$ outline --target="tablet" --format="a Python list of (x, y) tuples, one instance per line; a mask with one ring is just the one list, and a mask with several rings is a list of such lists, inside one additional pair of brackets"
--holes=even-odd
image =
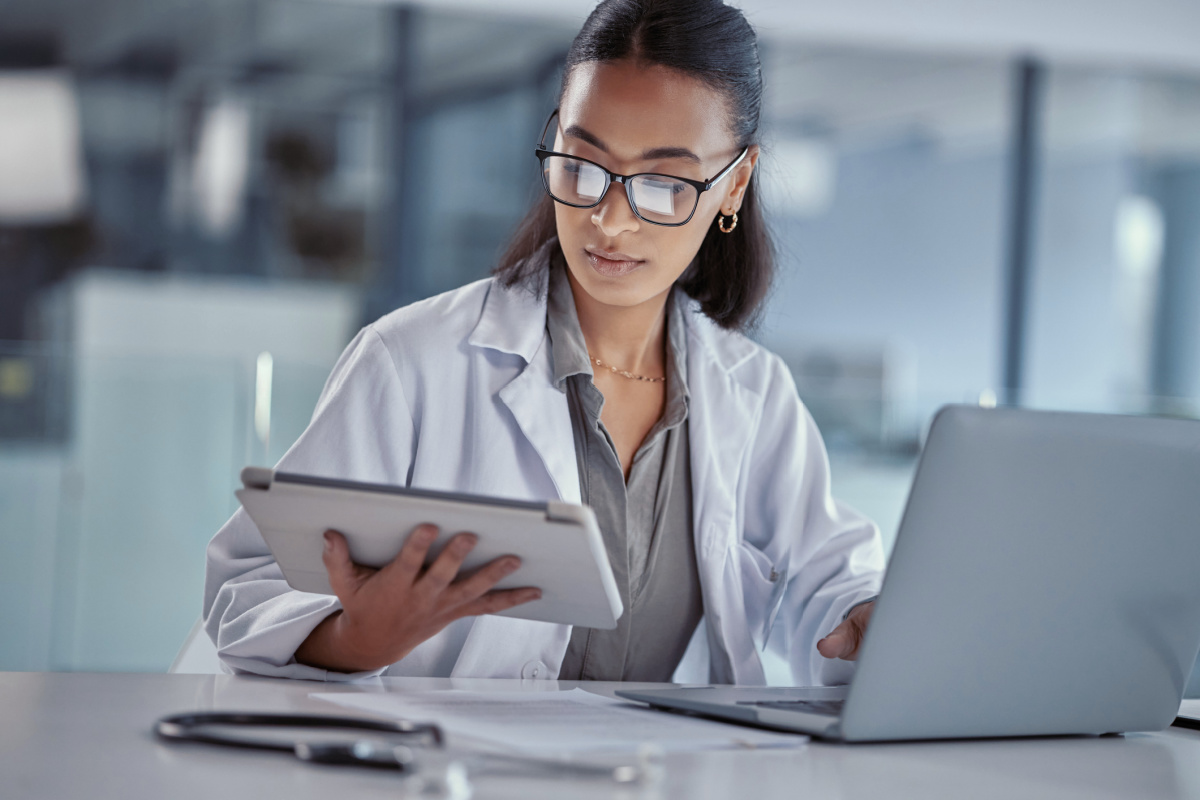
[(353, 562), (378, 569), (393, 560), (414, 528), (426, 522), (439, 526), (440, 534), (428, 553), (430, 563), (455, 533), (470, 532), (478, 536), (478, 544), (463, 562), (462, 570), (472, 570), (500, 556), (512, 554), (522, 558), (522, 567), (496, 584), (498, 589), (532, 586), (542, 589), (542, 598), (498, 613), (503, 616), (605, 629), (615, 628), (623, 606), (593, 511), (586, 506), (553, 501), (533, 502), (332, 479), (248, 466), (241, 475), (244, 487), (235, 494), (258, 528), (291, 587), (306, 592), (333, 594), (322, 559), (325, 530), (337, 530), (346, 537)]

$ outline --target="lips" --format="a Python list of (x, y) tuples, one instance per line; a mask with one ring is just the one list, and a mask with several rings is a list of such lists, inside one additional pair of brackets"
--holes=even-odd
[(596, 272), (607, 277), (618, 277), (630, 273), (645, 263), (645, 261), (619, 252), (608, 251), (598, 248), (589, 247), (584, 250), (591, 265)]

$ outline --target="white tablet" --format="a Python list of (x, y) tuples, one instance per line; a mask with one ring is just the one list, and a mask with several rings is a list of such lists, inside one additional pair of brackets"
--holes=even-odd
[(614, 629), (623, 607), (593, 511), (585, 506), (554, 501), (532, 502), (340, 480), (248, 467), (241, 472), (244, 488), (235, 493), (265, 539), (290, 586), (300, 591), (333, 594), (322, 559), (324, 531), (333, 529), (345, 535), (354, 562), (379, 568), (393, 560), (414, 528), (423, 523), (434, 523), (442, 531), (429, 552), (431, 562), (454, 534), (468, 532), (478, 535), (478, 544), (463, 563), (463, 570), (471, 570), (505, 554), (521, 557), (523, 566), (496, 585), (500, 589), (530, 586), (542, 589), (542, 598), (498, 613), (504, 616), (604, 629)]

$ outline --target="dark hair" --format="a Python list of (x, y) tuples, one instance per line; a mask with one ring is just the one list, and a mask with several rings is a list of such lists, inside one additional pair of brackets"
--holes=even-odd
[[(719, 0), (604, 0), (591, 12), (567, 53), (559, 95), (560, 102), (574, 67), (583, 63), (635, 58), (644, 63), (667, 67), (701, 80), (725, 95), (730, 127), (739, 149), (757, 143), (762, 93), (762, 78), (755, 33), (740, 11)], [(735, 230), (725, 235), (712, 224), (693, 261), (678, 281), (686, 293), (700, 302), (702, 310), (721, 327), (742, 331), (753, 326), (774, 274), (773, 249), (760, 206), (756, 181), (753, 176), (744, 194)], [(494, 272), (506, 287), (531, 280), (543, 265), (530, 257), (556, 234), (553, 200), (543, 194), (520, 224)]]

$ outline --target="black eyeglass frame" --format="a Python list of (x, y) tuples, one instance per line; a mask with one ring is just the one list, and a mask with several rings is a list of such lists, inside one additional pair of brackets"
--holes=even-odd
[[(535, 151), (535, 157), (538, 159), (543, 187), (552, 200), (570, 207), (585, 209), (594, 208), (602, 202), (613, 182), (620, 183), (623, 187), (631, 209), (638, 218), (650, 224), (666, 227), (679, 227), (687, 224), (693, 217), (698, 206), (701, 194), (710, 190), (723, 179), (741, 162), (748, 152), (749, 147), (744, 148), (739, 155), (713, 178), (702, 181), (659, 173), (637, 173), (629, 175), (620, 175), (591, 160), (574, 155), (554, 151), (546, 148), (544, 141), (551, 123), (560, 112), (556, 107), (547, 120)], [(667, 178), (688, 184), (697, 189), (696, 199), (691, 211), (685, 220), (675, 223), (665, 223), (648, 219), (641, 214), (633, 197), (629, 181), (641, 176), (653, 176)], [(606, 183), (596, 202), (586, 205), (571, 203), (560, 199), (551, 192), (546, 174), (545, 159), (551, 156), (555, 156), (573, 159), (593, 165), (605, 173)]]

